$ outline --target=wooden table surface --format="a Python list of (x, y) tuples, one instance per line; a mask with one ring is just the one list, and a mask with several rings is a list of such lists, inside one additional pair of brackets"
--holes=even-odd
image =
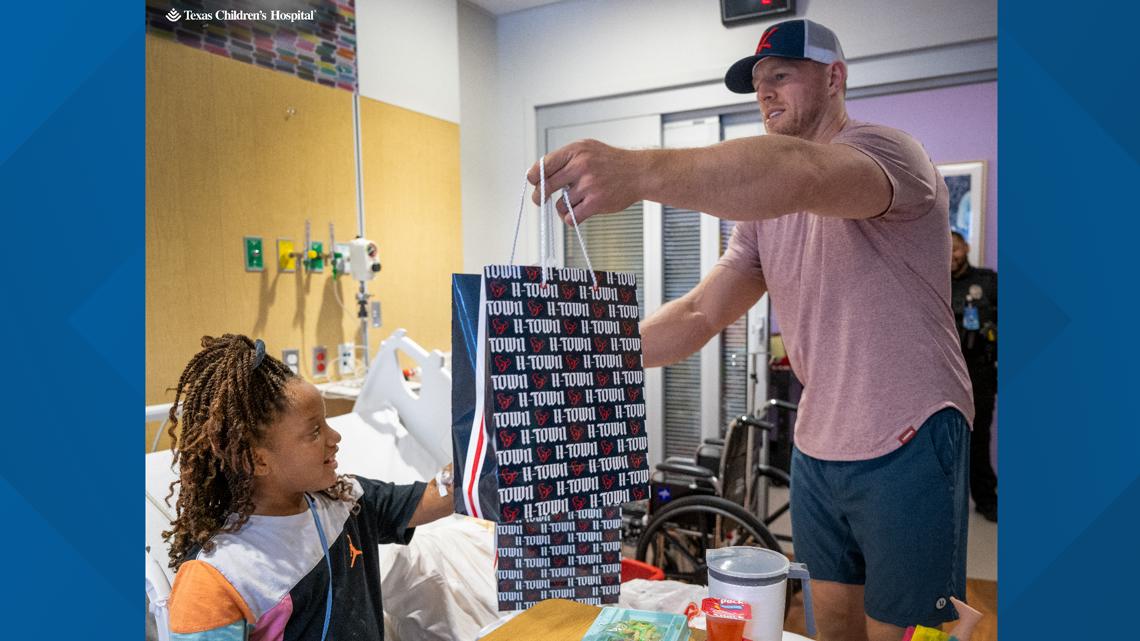
[[(600, 608), (567, 600), (553, 599), (541, 602), (519, 615), (481, 639), (479, 641), (519, 641), (533, 639), (541, 639), (545, 641), (581, 641), (600, 612)], [(690, 641), (706, 641), (705, 631), (692, 629)], [(784, 632), (784, 641), (810, 640), (797, 634)]]

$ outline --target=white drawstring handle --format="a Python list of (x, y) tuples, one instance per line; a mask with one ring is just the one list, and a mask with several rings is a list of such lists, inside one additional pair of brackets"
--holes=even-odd
[(546, 287), (549, 249), (548, 246), (548, 233), (552, 233), (553, 229), (547, 229), (550, 227), (548, 214), (549, 200), (546, 193), (546, 180), (544, 160), (544, 155), (539, 160), (540, 176), (540, 262), (542, 277), (542, 286)]
[(515, 265), (515, 260), (519, 232), (521, 227), (522, 219), (526, 197), (530, 184), (528, 179), (524, 175), (524, 185), (520, 199), (519, 209), (514, 234), (509, 265)]
[[(554, 202), (546, 196), (546, 179), (544, 157), (540, 157), (539, 163), (540, 175), (539, 185), (540, 193), (540, 213), (539, 217), (540, 245), (540, 262), (542, 277), (542, 285), (546, 285), (550, 265), (553, 261), (553, 232)], [(576, 236), (592, 280), (594, 289), (598, 288), (597, 276), (592, 267), (569, 196), (569, 187), (562, 189), (562, 196), (569, 212)], [(524, 186), (522, 191), (509, 264), (515, 264), (517, 245), (527, 193), (530, 183), (524, 176)]]
[(576, 235), (590, 274), (592, 279), (594, 289), (598, 288), (596, 273), (593, 269), (589, 258), (569, 196), (569, 187), (563, 189), (563, 199), (566, 205), (571, 218)]

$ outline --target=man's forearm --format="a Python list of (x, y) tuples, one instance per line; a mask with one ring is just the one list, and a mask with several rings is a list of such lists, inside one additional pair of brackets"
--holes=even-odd
[(846, 145), (817, 143), (782, 135), (765, 135), (738, 139), (700, 148), (640, 150), (637, 164), (642, 168), (638, 186), (642, 199), (707, 213), (724, 219), (740, 221), (769, 219), (800, 211), (844, 218), (864, 218), (883, 213), (891, 201), (892, 189), (883, 170), (867, 155)]
[(811, 160), (811, 143), (786, 136), (771, 135), (746, 138), (700, 148), (639, 150), (639, 164), (645, 168), (641, 185), (644, 199), (703, 212), (729, 220), (751, 220), (772, 218), (801, 210), (811, 193), (819, 189)]
[(681, 360), (700, 349), (715, 335), (744, 314), (765, 292), (764, 282), (718, 264), (696, 287), (682, 297), (667, 304), (641, 323), (640, 328), (642, 338), (643, 362), (645, 367), (657, 367), (674, 363)]
[(702, 314), (692, 308), (685, 299), (678, 299), (667, 304), (640, 324), (640, 330), (642, 341), (644, 367), (658, 367), (672, 364), (681, 360), (700, 349), (717, 331)]

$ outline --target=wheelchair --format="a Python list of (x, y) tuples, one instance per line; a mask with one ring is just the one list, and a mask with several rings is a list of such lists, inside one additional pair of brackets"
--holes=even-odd
[[(707, 584), (706, 550), (728, 546), (751, 546), (767, 548), (785, 554), (779, 539), (790, 541), (790, 537), (776, 537), (767, 527), (788, 510), (787, 504), (769, 513), (768, 484), (787, 484), (791, 478), (783, 471), (768, 465), (767, 456), (770, 433), (776, 428), (771, 422), (745, 415), (732, 420), (722, 439), (708, 439), (698, 448), (695, 458), (671, 457), (657, 465), (650, 482), (650, 498), (639, 506), (631, 505), (623, 510), (627, 540), (636, 540), (635, 559), (662, 568), (665, 578), (695, 584)], [(774, 400), (766, 402), (765, 407), (794, 410), (795, 405)]]

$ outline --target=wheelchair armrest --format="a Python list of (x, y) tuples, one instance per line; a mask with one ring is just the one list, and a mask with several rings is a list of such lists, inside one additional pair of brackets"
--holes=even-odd
[(769, 465), (757, 465), (756, 470), (758, 474), (769, 477), (786, 485), (790, 485), (790, 475), (786, 472), (776, 467)]
[(790, 411), (798, 411), (798, 404), (793, 403), (779, 399), (770, 399), (764, 403), (768, 406)]
[(748, 415), (742, 415), (736, 419), (740, 424), (761, 429), (770, 432), (774, 432), (777, 426), (769, 421), (763, 419), (759, 419)]
[(724, 446), (726, 440), (722, 438), (706, 438), (703, 442), (704, 445), (719, 446)]
[(678, 459), (670, 458), (656, 466), (657, 471), (685, 475), (700, 478), (710, 479), (715, 478), (715, 472), (705, 467), (683, 459)]

